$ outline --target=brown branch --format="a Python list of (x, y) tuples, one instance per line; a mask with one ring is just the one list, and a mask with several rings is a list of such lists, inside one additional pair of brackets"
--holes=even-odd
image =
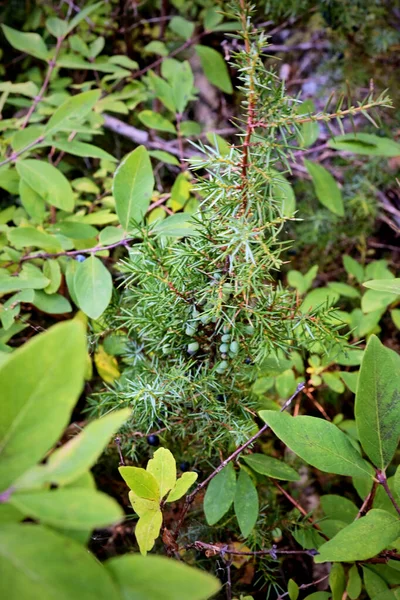
[(377, 468), (376, 473), (376, 474), (378, 482), (382, 485), (385, 491), (393, 505), (398, 514), (400, 515), (400, 508), (395, 499), (388, 485), (386, 476), (385, 472), (378, 469)]
[(363, 514), (367, 513), (370, 509), (372, 506), (376, 493), (379, 484), (378, 481), (374, 480), (372, 486), (372, 487), (369, 493), (365, 499), (355, 519), (356, 520), (363, 516)]
[(317, 554), (317, 550), (279, 550), (275, 544), (269, 549), (254, 551), (243, 551), (232, 549), (227, 545), (222, 545), (206, 543), (201, 541), (194, 541), (196, 542), (186, 545), (185, 549), (193, 548), (199, 551), (207, 552), (209, 556), (216, 555), (226, 555), (249, 556), (261, 556), (270, 555), (273, 559), (278, 555), (299, 555), (303, 554), (313, 556)]
[(54, 54), (52, 58), (48, 61), (48, 67), (44, 81), (38, 95), (35, 97), (33, 102), (21, 126), (21, 129), (24, 129), (28, 124), (32, 115), (36, 109), (37, 105), (41, 102), (49, 84), (51, 76), (56, 65), (56, 61), (62, 45), (65, 36), (57, 37), (57, 41)]
[[(246, 448), (252, 444), (269, 429), (269, 425), (265, 424), (261, 429), (246, 442), (240, 446), (228, 457), (223, 461), (218, 466), (206, 479), (197, 486), (193, 492), (186, 497), (185, 502), (182, 508), (174, 534), (174, 539), (177, 539), (179, 532), (189, 508), (197, 494), (207, 486), (209, 482), (231, 462), (237, 458)], [(285, 411), (291, 404), (293, 400), (305, 387), (305, 383), (303, 382), (298, 385), (293, 395), (285, 402), (280, 411), (281, 412)]]

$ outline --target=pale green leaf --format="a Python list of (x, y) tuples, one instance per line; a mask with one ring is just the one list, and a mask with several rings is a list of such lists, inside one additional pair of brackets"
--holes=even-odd
[(0, 537), (0, 568), (2, 575), (0, 579), (0, 596), (9, 600), (32, 600), (47, 599), (70, 600), (74, 598), (81, 600), (119, 600), (120, 596), (116, 586), (108, 572), (94, 556), (78, 543), (42, 526), (27, 523), (25, 524), (10, 524), (1, 526)]
[(342, 600), (342, 597), (345, 590), (345, 574), (343, 566), (339, 563), (334, 563), (331, 568), (329, 575), (329, 583), (332, 593), (332, 600)]
[(377, 291), (386, 292), (391, 294), (400, 295), (400, 278), (396, 279), (380, 279), (363, 282), (363, 286)]
[(20, 51), (33, 56), (37, 58), (45, 60), (48, 56), (48, 50), (46, 45), (41, 36), (36, 33), (27, 33), (18, 31), (4, 24), (1, 27), (7, 40), (12, 47)]
[(100, 232), (99, 239), (100, 244), (104, 245), (108, 245), (116, 243), (122, 240), (125, 236), (125, 232), (120, 228), (112, 226), (107, 226)]
[(185, 472), (177, 481), (175, 485), (170, 492), (167, 497), (166, 502), (174, 502), (178, 500), (185, 494), (198, 478), (198, 474), (195, 472)]
[(356, 476), (368, 475), (372, 477), (374, 472), (371, 466), (363, 460), (346, 435), (333, 424), (321, 418), (305, 416), (292, 417), (286, 413), (274, 411), (261, 411), (260, 416), (271, 428), (278, 437), (294, 452), (308, 463), (322, 471), (341, 475)]
[(162, 498), (175, 486), (176, 480), (176, 462), (174, 457), (168, 449), (160, 448), (154, 452), (153, 459), (149, 459), (146, 470), (152, 474), (158, 483), (160, 491), (160, 497)]
[(233, 90), (231, 81), (226, 63), (220, 53), (210, 47), (196, 44), (195, 49), (200, 59), (201, 65), (205, 75), (210, 82), (211, 83), (224, 92), (228, 94), (232, 94)]
[(207, 600), (215, 595), (221, 587), (217, 578), (201, 570), (192, 568), (181, 562), (161, 556), (150, 556), (145, 558), (134, 554), (127, 554), (108, 560), (105, 565), (119, 587), (122, 600)]
[(297, 600), (297, 599), (299, 595), (299, 587), (293, 579), (290, 579), (288, 583), (288, 595), (290, 600)]
[(352, 276), (356, 279), (358, 283), (362, 283), (364, 279), (364, 269), (362, 265), (351, 257), (347, 255), (343, 255), (343, 263), (346, 270), (348, 274)]
[(62, 314), (72, 312), (72, 308), (70, 303), (67, 298), (66, 298), (60, 294), (49, 294), (39, 290), (36, 290), (32, 304), (37, 307), (41, 311), (50, 314)]
[(345, 497), (333, 494), (322, 495), (320, 499), (322, 509), (326, 516), (330, 519), (342, 520), (346, 523), (351, 523), (356, 517), (358, 513), (358, 509), (355, 504)]
[(174, 125), (168, 120), (160, 114), (150, 110), (142, 110), (138, 115), (139, 120), (147, 127), (154, 130), (163, 131), (171, 133), (176, 133), (176, 129)]
[(375, 598), (379, 594), (386, 592), (389, 590), (387, 583), (376, 573), (367, 567), (362, 565), (363, 572), (363, 576), (364, 584), (366, 591), (368, 595), (371, 600)]
[(400, 155), (400, 144), (388, 138), (376, 136), (376, 135), (364, 133), (349, 133), (339, 136), (337, 136), (328, 142), (328, 146), (337, 150), (348, 151), (354, 153), (375, 156), (395, 157)]
[(392, 350), (383, 346), (377, 337), (372, 335), (369, 340), (366, 348), (361, 366), (358, 382), (355, 405), (355, 414), (359, 439), (366, 454), (377, 468), (385, 469), (392, 459), (396, 450), (400, 437), (400, 393), (398, 383), (400, 376), (400, 356)]
[(68, 24), (64, 21), (55, 17), (51, 17), (46, 20), (46, 27), (50, 34), (54, 36), (55, 38), (59, 38), (63, 37), (67, 34), (68, 30)]
[(45, 131), (46, 136), (53, 134), (57, 131), (62, 130), (71, 130), (78, 120), (81, 120), (86, 117), (93, 108), (96, 102), (100, 99), (101, 90), (92, 90), (78, 94), (69, 98), (53, 113), (46, 126)]
[(135, 534), (141, 554), (144, 556), (153, 548), (155, 541), (159, 535), (162, 523), (162, 514), (159, 508), (156, 512), (152, 511), (144, 513), (139, 519), (135, 528)]
[(91, 5), (89, 5), (79, 10), (75, 16), (71, 20), (68, 24), (68, 28), (67, 33), (69, 33), (76, 27), (93, 12), (100, 8), (100, 7), (104, 6), (104, 2), (102, 1)]
[(333, 213), (339, 216), (344, 216), (344, 209), (342, 195), (340, 190), (335, 180), (329, 172), (325, 168), (318, 164), (305, 159), (304, 163), (313, 181), (316, 194), (320, 202)]
[(59, 150), (64, 152), (75, 156), (93, 158), (115, 162), (117, 159), (107, 152), (100, 148), (91, 144), (80, 142), (75, 140), (62, 142), (63, 141), (57, 141), (51, 142), (51, 146)]
[(150, 159), (147, 151), (144, 146), (139, 146), (124, 159), (115, 173), (113, 184), (113, 193), (115, 200), (117, 213), (121, 224), (125, 231), (129, 230), (131, 221), (140, 222), (143, 218), (149, 206), (154, 186), (154, 178)]
[(34, 159), (26, 159), (16, 162), (16, 168), (21, 178), (37, 193), (47, 202), (51, 205), (68, 212), (72, 212), (74, 207), (74, 199), (71, 185), (64, 175), (52, 165), (50, 163)]
[(229, 463), (225, 468), (212, 479), (207, 488), (204, 500), (204, 510), (207, 522), (209, 525), (213, 525), (219, 521), (225, 514), (231, 506), (235, 496), (236, 482), (236, 475), (232, 463)]
[(242, 468), (237, 479), (234, 500), (234, 509), (241, 533), (244, 538), (247, 538), (256, 524), (259, 512), (259, 507), (258, 494), (254, 484), (250, 476)]
[(121, 475), (131, 490), (138, 496), (142, 498), (159, 501), (160, 499), (160, 490), (158, 482), (153, 475), (144, 469), (136, 467), (126, 466), (122, 466), (118, 468)]
[(99, 258), (92, 255), (89, 258), (78, 264), (74, 278), (74, 290), (79, 308), (92, 319), (98, 319), (103, 313), (109, 304), (112, 294), (112, 278), (110, 273)]
[(53, 294), (59, 289), (61, 282), (62, 277), (61, 270), (60, 266), (57, 260), (53, 259), (47, 259), (43, 266), (43, 274), (48, 278), (50, 282), (43, 290), (48, 294)]
[(41, 459), (48, 450), (55, 444), (69, 420), (71, 412), (83, 385), (86, 362), (86, 339), (84, 328), (80, 322), (73, 320), (65, 323), (57, 324), (46, 332), (36, 336), (17, 350), (12, 355), (0, 368), (1, 409), (2, 415), (0, 426), (0, 489), (5, 489), (18, 477)]
[(348, 595), (351, 600), (357, 600), (361, 593), (362, 587), (362, 581), (358, 571), (358, 567), (355, 563), (349, 570), (348, 575), (348, 581), (346, 589)]
[(9, 502), (25, 515), (42, 523), (59, 528), (84, 530), (105, 527), (121, 521), (123, 517), (123, 511), (115, 500), (103, 493), (93, 490), (80, 488), (72, 489), (66, 488), (31, 492), (17, 492), (11, 495)]
[(155, 500), (144, 498), (142, 498), (136, 494), (131, 490), (130, 490), (128, 494), (132, 507), (138, 516), (141, 517), (150, 512), (158, 512), (160, 509), (160, 504), (159, 500)]
[(169, 28), (180, 37), (186, 40), (192, 37), (195, 28), (195, 24), (189, 21), (178, 15), (172, 18), (169, 23)]
[(15, 248), (20, 249), (28, 247), (33, 247), (40, 248), (49, 252), (57, 252), (62, 250), (61, 244), (57, 238), (36, 228), (27, 226), (27, 227), (21, 226), (17, 228), (10, 228), (7, 234), (7, 236), (10, 242)]
[(355, 521), (342, 530), (331, 540), (325, 543), (318, 548), (319, 554), (313, 558), (316, 563), (331, 562), (351, 562), (365, 560), (374, 557), (393, 542), (400, 536), (400, 521), (395, 517), (383, 510), (377, 509), (371, 509), (366, 516)]

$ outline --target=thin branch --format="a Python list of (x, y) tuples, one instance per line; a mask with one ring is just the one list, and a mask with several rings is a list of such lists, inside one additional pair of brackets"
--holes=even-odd
[[(176, 539), (189, 508), (197, 494), (207, 486), (209, 482), (231, 462), (237, 458), (244, 450), (252, 444), (269, 429), (269, 425), (265, 424), (261, 429), (246, 442), (240, 446), (228, 457), (223, 461), (220, 464), (208, 477), (196, 487), (194, 491), (186, 497), (174, 534), (174, 539)], [(280, 412), (285, 411), (291, 404), (293, 400), (305, 387), (305, 383), (303, 382), (298, 385), (294, 393), (283, 405)]]
[(274, 545), (269, 549), (254, 551), (243, 551), (232, 549), (227, 545), (220, 545), (207, 543), (199, 541), (195, 541), (195, 542), (184, 547), (187, 549), (193, 548), (199, 551), (203, 551), (209, 553), (209, 556), (218, 555), (257, 556), (264, 556), (268, 555), (275, 559), (279, 555), (304, 555), (315, 556), (319, 553), (314, 549), (308, 550), (278, 550), (276, 545)]
[(37, 105), (41, 102), (49, 84), (51, 76), (56, 65), (56, 61), (62, 45), (65, 36), (57, 37), (57, 41), (54, 54), (52, 58), (48, 63), (48, 67), (44, 81), (38, 95), (35, 97), (33, 102), (22, 124), (21, 129), (24, 129), (28, 124), (32, 115), (36, 109)]
[[(299, 586), (299, 590), (305, 589), (315, 586), (320, 583), (327, 579), (329, 576), (329, 574), (327, 574), (317, 580), (314, 581), (308, 584), (303, 584)], [(280, 600), (285, 597), (289, 595), (289, 592), (286, 592), (278, 597), (278, 600)]]
[(363, 516), (366, 512), (367, 513), (372, 506), (376, 493), (379, 484), (378, 481), (374, 480), (372, 486), (372, 487), (369, 493), (365, 499), (355, 519), (356, 520)]
[(382, 485), (385, 491), (393, 505), (398, 514), (400, 515), (400, 508), (395, 499), (388, 485), (386, 476), (385, 472), (378, 469), (377, 468), (376, 473), (376, 474), (378, 482)]
[[(128, 247), (128, 243), (134, 238), (124, 238), (124, 239), (109, 245), (105, 246), (97, 246), (90, 248), (79, 250), (68, 251), (64, 251), (56, 253), (37, 253), (29, 254), (20, 258), (17, 262), (21, 263), (29, 260), (40, 259), (54, 258), (62, 256), (76, 256), (80, 254), (94, 254), (101, 251), (112, 249), (119, 246), (123, 246)], [(10, 264), (16, 264), (14, 262)]]

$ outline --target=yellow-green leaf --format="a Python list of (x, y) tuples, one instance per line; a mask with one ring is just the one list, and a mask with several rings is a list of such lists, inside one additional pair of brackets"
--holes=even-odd
[(185, 472), (177, 481), (173, 489), (172, 489), (167, 497), (167, 502), (173, 502), (179, 500), (189, 489), (197, 479), (198, 474), (194, 472)]
[(176, 462), (171, 452), (167, 449), (163, 448), (159, 448), (154, 454), (152, 459), (148, 462), (146, 470), (154, 476), (159, 486), (161, 499), (175, 486), (176, 480)]
[(152, 474), (142, 468), (127, 466), (122, 466), (118, 468), (121, 475), (131, 490), (135, 492), (139, 497), (159, 501), (160, 499), (160, 490), (158, 482)]
[(135, 534), (141, 554), (145, 556), (154, 546), (155, 541), (159, 535), (162, 523), (162, 514), (160, 510), (156, 511), (150, 511), (141, 516), (136, 525)]

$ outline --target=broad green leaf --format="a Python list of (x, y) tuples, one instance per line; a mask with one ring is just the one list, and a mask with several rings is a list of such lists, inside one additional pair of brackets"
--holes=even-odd
[(351, 392), (355, 394), (356, 392), (358, 381), (359, 372), (358, 371), (354, 372), (350, 372), (340, 371), (340, 376), (344, 382)]
[(259, 507), (258, 494), (254, 484), (250, 476), (242, 468), (237, 479), (234, 500), (234, 508), (242, 536), (245, 538), (250, 534), (256, 524), (259, 512)]
[(192, 184), (189, 179), (188, 174), (185, 172), (179, 174), (176, 179), (171, 189), (171, 196), (166, 205), (175, 212), (182, 209), (185, 205), (189, 197)]
[(176, 69), (175, 67), (173, 77), (170, 81), (172, 88), (172, 95), (177, 114), (182, 114), (184, 111), (191, 97), (194, 81), (193, 73), (189, 61), (183, 61), (185, 62), (177, 63)]
[(292, 369), (288, 369), (276, 377), (275, 384), (277, 392), (280, 398), (284, 398), (285, 399), (293, 394), (296, 389), (296, 381), (294, 372)]
[(323, 592), (315, 592), (307, 596), (306, 596), (304, 600), (330, 600), (331, 596), (331, 593), (329, 592), (325, 592), (321, 591)]
[(362, 581), (358, 571), (358, 567), (354, 564), (350, 569), (348, 573), (348, 581), (346, 589), (348, 595), (351, 600), (357, 600), (361, 593), (362, 587)]
[(160, 509), (160, 504), (158, 500), (154, 500), (142, 498), (136, 495), (131, 489), (128, 494), (132, 507), (139, 517), (141, 517), (150, 512), (158, 512)]
[(330, 389), (339, 394), (341, 394), (345, 391), (345, 387), (343, 383), (340, 378), (339, 372), (326, 372), (321, 375), (323, 381)]
[(379, 593), (388, 592), (389, 588), (386, 582), (376, 573), (367, 567), (363, 565), (363, 576), (364, 584), (366, 591), (368, 595), (371, 600), (375, 598)]
[(288, 583), (288, 595), (290, 600), (297, 600), (297, 599), (299, 595), (299, 587), (293, 579), (290, 579)]
[(33, 56), (37, 58), (45, 60), (48, 56), (49, 52), (45, 43), (40, 35), (36, 33), (27, 33), (18, 31), (4, 24), (1, 27), (7, 40), (12, 47), (20, 51)]
[(204, 11), (203, 15), (204, 25), (204, 29), (210, 31), (216, 26), (223, 20), (223, 16), (219, 10), (218, 11), (219, 6), (210, 6)]
[(345, 497), (332, 494), (328, 494), (320, 497), (321, 506), (326, 516), (330, 519), (334, 519), (341, 520), (347, 523), (351, 523), (356, 517), (358, 513), (358, 509), (355, 504)]
[(62, 221), (56, 226), (56, 230), (64, 236), (74, 239), (79, 239), (88, 240), (98, 235), (98, 230), (94, 227), (86, 223), (77, 222), (71, 221)]
[(113, 244), (122, 240), (125, 236), (124, 231), (120, 228), (112, 226), (107, 226), (100, 232), (99, 239), (100, 244), (104, 245), (108, 245)]
[(52, 326), (47, 332), (38, 335), (14, 352), (11, 356), (0, 368), (1, 409), (2, 415), (0, 426), (0, 489), (5, 489), (19, 476), (42, 459), (46, 452), (55, 444), (69, 420), (71, 413), (83, 385), (86, 362), (86, 338), (83, 325), (79, 321), (73, 320)]
[(383, 346), (377, 337), (372, 335), (369, 340), (366, 348), (361, 366), (358, 382), (355, 405), (355, 415), (360, 442), (365, 452), (375, 466), (380, 469), (385, 469), (392, 459), (400, 439), (400, 393), (399, 389), (400, 371), (400, 356), (392, 350)]
[(207, 522), (209, 525), (213, 525), (219, 521), (225, 514), (231, 506), (235, 496), (236, 482), (236, 475), (232, 463), (228, 463), (226, 467), (212, 479), (208, 486), (204, 499), (204, 510)]
[(260, 474), (277, 479), (291, 481), (299, 481), (300, 477), (294, 469), (284, 462), (263, 454), (255, 453), (241, 458), (255, 471)]
[(195, 28), (195, 24), (189, 21), (178, 15), (172, 18), (169, 23), (169, 28), (180, 37), (186, 40), (192, 37)]
[(46, 20), (46, 28), (54, 37), (59, 38), (64, 37), (68, 31), (68, 27), (66, 22), (58, 18), (54, 17), (51, 17)]
[[(148, 76), (150, 85), (154, 91), (156, 96), (164, 105), (167, 109), (173, 113), (178, 112), (177, 108), (175, 104), (175, 100), (174, 96), (173, 89), (169, 83), (151, 71), (149, 71)], [(159, 43), (155, 41), (152, 43), (156, 44)]]
[(339, 562), (332, 565), (329, 575), (329, 583), (332, 593), (332, 600), (341, 600), (345, 589), (345, 575), (343, 566)]
[(101, 93), (99, 89), (78, 94), (69, 98), (53, 113), (46, 126), (45, 131), (45, 135), (47, 136), (61, 130), (68, 130), (72, 129), (76, 122), (86, 117), (93, 108), (95, 104), (99, 99)]
[(144, 556), (153, 548), (155, 541), (159, 535), (162, 523), (162, 516), (161, 509), (155, 512), (151, 511), (143, 514), (138, 521), (135, 528), (135, 534), (141, 554)]
[(33, 264), (24, 264), (22, 268), (21, 273), (17, 276), (7, 276), (0, 278), (0, 293), (9, 293), (25, 289), (44, 289), (50, 282), (50, 280), (44, 276), (41, 270)]
[(335, 304), (339, 298), (339, 294), (335, 291), (329, 288), (325, 287), (323, 288), (317, 288), (313, 289), (307, 294), (302, 303), (300, 307), (300, 312), (305, 313), (314, 310), (318, 307), (323, 306), (331, 306)]
[(21, 178), (37, 193), (47, 202), (51, 205), (68, 212), (72, 212), (74, 207), (74, 199), (71, 185), (64, 175), (52, 165), (50, 163), (34, 159), (17, 160), (16, 167)]
[(122, 466), (118, 468), (121, 475), (131, 490), (138, 496), (141, 498), (160, 501), (160, 490), (158, 482), (153, 475), (144, 469), (136, 467), (126, 466)]
[(44, 125), (29, 125), (24, 129), (16, 131), (12, 137), (11, 143), (13, 150), (17, 152), (21, 150), (25, 149), (26, 146), (31, 146), (35, 142), (36, 142), (35, 146), (32, 146), (32, 149), (38, 146), (40, 147), (40, 139), (43, 135), (44, 131)]
[(393, 322), (396, 328), (400, 330), (400, 309), (393, 309), (390, 314)]
[(163, 448), (159, 448), (154, 454), (152, 459), (149, 460), (146, 469), (148, 472), (152, 474), (158, 483), (161, 497), (162, 498), (175, 486), (176, 480), (176, 462), (174, 457), (168, 449)]
[(371, 509), (366, 516), (355, 521), (337, 534), (333, 539), (320, 546), (318, 550), (319, 554), (314, 557), (315, 563), (332, 562), (351, 562), (373, 558), (393, 542), (400, 536), (400, 520), (383, 510), (377, 509)]
[(226, 63), (220, 53), (210, 47), (196, 44), (195, 49), (200, 59), (201, 65), (205, 75), (210, 82), (212, 84), (227, 94), (232, 94), (233, 90), (231, 81)]
[(126, 554), (122, 556), (113, 558), (105, 562), (105, 567), (111, 574), (119, 588), (122, 600), (207, 600), (215, 595), (221, 587), (217, 578), (201, 570), (190, 567), (182, 562), (159, 556), (142, 557), (136, 554)]
[[(299, 141), (299, 145), (304, 148), (307, 148), (313, 145), (317, 140), (319, 136), (319, 123), (315, 121), (311, 121), (300, 124), (300, 128), (297, 137)], [(307, 116), (312, 116), (315, 112), (315, 106), (312, 100), (307, 100), (302, 102), (297, 109), (297, 114)]]
[(347, 255), (343, 255), (343, 263), (346, 270), (348, 274), (354, 276), (358, 283), (362, 283), (364, 279), (364, 269), (362, 265), (351, 257)]
[(282, 174), (275, 170), (271, 170), (272, 177), (271, 192), (274, 201), (278, 203), (283, 216), (291, 218), (296, 210), (296, 200), (292, 186)]
[[(55, 450), (50, 456), (40, 475), (40, 481), (44, 483), (63, 485), (69, 484), (81, 476), (94, 465), (106, 446), (110, 438), (119, 428), (130, 415), (130, 409), (123, 409), (112, 413), (90, 423), (77, 435)], [(22, 487), (23, 481), (19, 479), (18, 487)]]
[(176, 133), (176, 129), (174, 125), (168, 120), (160, 114), (150, 110), (142, 110), (138, 115), (139, 120), (147, 127), (151, 129), (173, 133)]
[(79, 308), (92, 319), (98, 319), (103, 313), (109, 304), (112, 294), (112, 278), (110, 273), (99, 258), (92, 255), (84, 261), (78, 264), (74, 278), (74, 290)]
[(101, 160), (106, 160), (114, 162), (117, 160), (116, 158), (107, 152), (100, 148), (91, 144), (81, 142), (79, 141), (74, 140), (65, 142), (59, 141), (51, 142), (51, 146), (57, 149), (66, 153), (76, 156), (100, 159)]
[(357, 289), (345, 283), (341, 282), (329, 282), (327, 286), (335, 291), (341, 296), (352, 298), (359, 298), (360, 294)]
[(57, 238), (51, 235), (33, 227), (26, 227), (20, 226), (16, 228), (10, 228), (7, 234), (10, 242), (15, 248), (20, 249), (28, 247), (34, 247), (43, 249), (49, 252), (58, 252), (62, 250), (62, 246)]
[(382, 279), (367, 281), (363, 283), (363, 286), (377, 291), (386, 292), (391, 294), (400, 295), (400, 278), (396, 279)]
[(357, 476), (368, 475), (373, 477), (373, 469), (367, 462), (363, 460), (346, 435), (333, 424), (320, 418), (306, 416), (292, 417), (286, 413), (273, 411), (261, 411), (260, 416), (271, 428), (278, 437), (295, 453), (311, 465), (323, 471), (340, 475)]
[(162, 221), (157, 223), (154, 228), (154, 233), (158, 235), (163, 235), (173, 237), (184, 237), (198, 235), (195, 222), (193, 220), (191, 214), (185, 213), (179, 213), (177, 214), (171, 215)]
[(376, 291), (378, 290), (367, 289), (366, 293), (362, 297), (361, 302), (361, 306), (362, 312), (366, 314), (374, 312), (379, 310), (383, 311), (387, 309), (391, 304), (395, 303), (399, 299), (392, 292)]
[(47, 259), (44, 264), (43, 269), (43, 274), (48, 278), (50, 282), (43, 290), (48, 294), (53, 294), (59, 289), (61, 282), (62, 277), (61, 270), (60, 266), (58, 261), (54, 259)]
[(395, 157), (400, 155), (400, 144), (388, 138), (376, 136), (372, 134), (362, 133), (350, 133), (336, 137), (328, 142), (328, 146), (334, 149), (348, 151), (354, 153), (375, 156)]
[(167, 164), (170, 164), (175, 166), (179, 166), (180, 164), (178, 159), (173, 155), (167, 152), (160, 150), (153, 150), (149, 152), (149, 155), (154, 158)]
[(169, 502), (174, 502), (180, 499), (189, 489), (194, 483), (197, 479), (198, 475), (196, 472), (185, 472), (176, 482), (175, 486), (172, 489), (168, 495), (166, 501)]
[(72, 308), (70, 303), (65, 297), (60, 294), (51, 294), (51, 295), (40, 290), (36, 290), (32, 304), (37, 307), (41, 311), (50, 314), (62, 314), (72, 312)]
[(124, 159), (115, 173), (113, 184), (113, 194), (115, 199), (117, 214), (121, 224), (125, 231), (129, 230), (131, 221), (140, 222), (143, 218), (149, 206), (154, 186), (154, 178), (150, 159), (147, 151), (144, 146), (139, 146)]
[(105, 5), (102, 1), (91, 5), (86, 6), (85, 8), (81, 9), (77, 13), (71, 20), (68, 24), (68, 28), (67, 33), (69, 33), (76, 27), (93, 12)]
[(81, 600), (93, 600), (94, 597), (100, 600), (119, 600), (120, 597), (116, 586), (108, 572), (95, 557), (79, 544), (42, 526), (27, 523), (2, 525), (0, 529), (0, 570), (2, 574), (0, 581), (0, 596), (9, 600), (33, 600), (57, 598), (59, 600), (70, 600), (74, 598)]
[(304, 163), (313, 181), (316, 194), (320, 202), (333, 213), (339, 216), (344, 216), (344, 209), (342, 195), (340, 190), (335, 180), (329, 172), (325, 168), (318, 164), (305, 159)]
[(102, 492), (78, 488), (74, 489), (59, 489), (31, 492), (18, 492), (11, 495), (9, 502), (27, 516), (48, 525), (60, 528), (85, 530), (105, 527), (116, 523), (124, 518), (122, 510), (116, 501)]

